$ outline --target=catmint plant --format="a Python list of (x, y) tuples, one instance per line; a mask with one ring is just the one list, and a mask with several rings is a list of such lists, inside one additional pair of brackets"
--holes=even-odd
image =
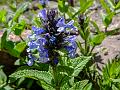
[(75, 40), (76, 39), (77, 31), (73, 24), (75, 22), (72, 20), (66, 24), (65, 21), (64, 17), (58, 18), (56, 18), (57, 12), (55, 9), (47, 10), (48, 9), (44, 9), (40, 11), (38, 15), (39, 15), (40, 18), (42, 23), (41, 28), (33, 26), (32, 28), (33, 32), (29, 37), (30, 42), (29, 40), (28, 44), (29, 48), (27, 50), (28, 54), (29, 53), (28, 57), (29, 57), (28, 65), (31, 66), (33, 65), (33, 63), (35, 60), (40, 62), (41, 63), (51, 63), (49, 64), (54, 65), (58, 64), (59, 60), (59, 56), (60, 56), (58, 52), (56, 51), (64, 49), (67, 53), (70, 58), (74, 58), (77, 47)]
[(57, 13), (58, 12), (54, 9), (52, 9), (46, 10), (48, 9), (44, 9), (40, 11), (39, 14), (38, 14), (41, 20), (42, 24), (40, 28), (38, 27), (33, 26), (32, 28), (33, 32), (29, 37), (30, 42), (29, 40), (28, 44), (29, 48), (27, 50), (29, 54), (29, 56), (28, 54), (29, 60), (27, 64), (30, 66), (32, 66), (35, 60), (41, 63), (46, 63), (50, 64), (50, 66), (52, 70), (53, 79), (55, 84), (55, 88), (56, 90), (60, 90), (60, 86), (58, 86), (57, 65), (60, 59), (60, 54), (58, 52), (59, 50), (63, 50), (64, 49), (67, 53), (68, 57), (73, 58), (75, 57), (76, 49), (77, 49), (77, 45), (75, 41), (76, 37), (77, 33), (78, 34), (76, 29), (73, 24), (75, 22), (72, 20), (67, 23), (65, 23), (65, 21), (64, 17), (58, 18), (56, 17)]

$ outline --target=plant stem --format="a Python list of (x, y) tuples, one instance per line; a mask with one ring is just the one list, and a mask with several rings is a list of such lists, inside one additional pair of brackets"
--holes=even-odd
[(95, 46), (93, 46), (89, 54), (90, 55), (91, 55), (93, 50), (94, 50)]
[(23, 38), (20, 36), (19, 36), (22, 41), (25, 42)]
[(57, 75), (56, 66), (54, 66), (52, 65), (53, 76), (55, 84), (55, 90), (60, 90), (60, 88), (58, 84), (57, 77)]
[(105, 34), (107, 31), (107, 27), (105, 27)]

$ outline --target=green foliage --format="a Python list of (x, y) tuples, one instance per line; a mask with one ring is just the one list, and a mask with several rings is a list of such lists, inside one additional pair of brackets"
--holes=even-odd
[(102, 15), (103, 24), (107, 27), (111, 24), (112, 20), (113, 17), (115, 13), (113, 12), (112, 12), (107, 15)]
[(78, 75), (86, 65), (89, 61), (90, 61), (91, 57), (77, 57), (79, 58), (75, 58), (75, 60), (72, 60), (71, 63), (72, 65), (70, 66), (74, 68), (73, 76), (75, 77), (76, 76), (78, 76)]
[(0, 47), (2, 49), (3, 49), (6, 42), (7, 36), (7, 31), (5, 31), (2, 36), (1, 38)]
[(93, 46), (95, 46), (100, 45), (105, 38), (105, 34), (104, 33), (100, 33), (100, 34), (95, 35), (90, 41)]
[(20, 36), (23, 31), (24, 31), (26, 24), (24, 20), (23, 20), (20, 22), (15, 24), (11, 29), (13, 30), (14, 34)]
[(116, 59), (110, 62), (109, 60), (108, 62), (103, 69), (102, 73), (102, 77), (100, 78), (102, 78), (100, 82), (101, 86), (100, 84), (101, 88), (101, 89), (106, 90), (110, 89), (113, 90), (117, 90), (115, 89), (119, 90), (120, 88), (120, 60), (118, 59), (119, 60)]
[(2, 23), (6, 22), (6, 16), (7, 12), (4, 8), (3, 10), (0, 10), (0, 23)]
[(2, 68), (2, 66), (0, 66), (0, 88), (1, 88), (6, 85), (7, 77), (3, 71)]
[(13, 18), (13, 21), (17, 22), (19, 17), (27, 8), (29, 4), (30, 3), (26, 2), (21, 5), (20, 6), (17, 10)]
[(58, 7), (60, 11), (60, 12), (64, 13), (68, 11), (68, 5), (66, 5), (66, 1), (64, 0), (58, 0)]
[(95, 0), (89, 0), (85, 2), (85, 1), (80, 0), (81, 5), (80, 3), (81, 6), (80, 8), (72, 17), (73, 19), (76, 15), (80, 14), (83, 14), (89, 7), (93, 5), (93, 1)]
[(74, 86), (69, 89), (70, 90), (91, 90), (92, 86), (91, 87), (91, 83), (88, 83), (88, 80), (85, 80), (77, 82), (73, 85)]

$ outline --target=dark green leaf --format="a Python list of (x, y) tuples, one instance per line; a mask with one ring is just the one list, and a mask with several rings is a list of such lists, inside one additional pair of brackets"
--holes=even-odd
[(57, 69), (58, 72), (63, 72), (69, 76), (72, 74), (74, 69), (67, 66), (58, 66)]
[(2, 36), (1, 39), (1, 44), (0, 42), (1, 46), (1, 50), (2, 48), (3, 50), (6, 43), (7, 35), (7, 31), (5, 31)]
[(24, 20), (23, 20), (19, 23), (15, 24), (12, 28), (12, 29), (14, 32), (14, 34), (19, 36), (19, 34), (20, 36), (23, 31), (24, 31), (26, 24)]

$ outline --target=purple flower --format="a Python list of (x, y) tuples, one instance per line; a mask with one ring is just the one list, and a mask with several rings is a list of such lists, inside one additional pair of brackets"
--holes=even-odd
[[(63, 17), (58, 19), (57, 20), (56, 15), (57, 13), (55, 9), (46, 10), (48, 9), (44, 9), (40, 11), (39, 15), (42, 21), (42, 28), (36, 28), (34, 25), (32, 28), (33, 32), (29, 39), (30, 39), (30, 42), (28, 44), (29, 48), (26, 50), (31, 54), (33, 53), (39, 55), (39, 57), (35, 57), (38, 59), (35, 59), (40, 61), (38, 62), (44, 63), (48, 63), (48, 62), (52, 65), (57, 65), (59, 60), (58, 61), (59, 55), (60, 54), (56, 51), (63, 49), (63, 48), (69, 53), (67, 53), (70, 58), (71, 58), (75, 57), (77, 46), (75, 41), (76, 37), (76, 33), (75, 35), (73, 32), (71, 36), (71, 31), (75, 29), (74, 24), (73, 26), (74, 21), (72, 20), (66, 24), (65, 21), (65, 19)], [(30, 58), (29, 64), (31, 64), (32, 65), (34, 61), (34, 58)], [(32, 36), (33, 34), (33, 38)], [(70, 30), (67, 30), (68, 29)]]
[(28, 43), (29, 49), (33, 49), (37, 48), (37, 45), (35, 41), (31, 41), (29, 42)]
[(45, 32), (45, 30), (41, 28), (37, 28), (34, 26), (32, 26), (32, 29), (36, 35), (39, 35)]
[(58, 63), (58, 58), (55, 57), (53, 61), (56, 66)]
[(43, 20), (47, 20), (47, 10), (45, 9), (41, 10), (39, 13), (39, 18), (40, 16)]
[(59, 18), (61, 19), (57, 22), (56, 26), (60, 28), (57, 29), (58, 32), (63, 32), (67, 29), (65, 28), (75, 29), (74, 24), (73, 26), (74, 21), (72, 20), (66, 24), (65, 25), (65, 21), (64, 18)]
[(29, 61), (26, 63), (30, 66), (32, 66), (34, 62), (35, 59), (36, 61), (36, 57), (35, 57), (31, 54), (29, 54), (28, 57), (29, 57)]
[(50, 0), (40, 0), (40, 2), (39, 0), (40, 4), (44, 5), (48, 4), (48, 1)]

